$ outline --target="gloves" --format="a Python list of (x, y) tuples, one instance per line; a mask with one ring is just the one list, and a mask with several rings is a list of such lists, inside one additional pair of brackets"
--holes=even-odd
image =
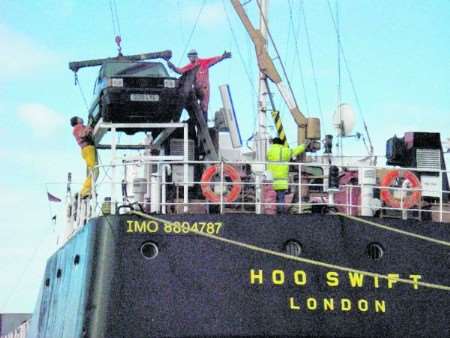
[(305, 146), (305, 151), (311, 151), (312, 141), (308, 139), (306, 139), (304, 144)]
[(224, 51), (223, 55), (222, 53), (222, 58), (224, 59), (231, 58), (232, 56), (231, 52)]

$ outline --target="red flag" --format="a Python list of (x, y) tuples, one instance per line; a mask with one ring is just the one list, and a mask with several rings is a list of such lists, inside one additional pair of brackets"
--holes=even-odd
[(53, 195), (48, 192), (47, 193), (48, 197), (48, 201), (53, 202), (61, 202), (61, 199)]

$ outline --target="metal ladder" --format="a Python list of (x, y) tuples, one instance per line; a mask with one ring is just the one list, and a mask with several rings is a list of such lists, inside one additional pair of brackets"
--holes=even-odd
[(192, 121), (196, 121), (196, 125), (198, 129), (198, 137), (205, 153), (205, 158), (212, 161), (218, 160), (218, 155), (211, 138), (208, 128), (207, 121), (204, 119), (202, 110), (198, 102), (198, 99), (195, 93), (194, 84), (199, 67), (198, 66), (182, 75), (179, 80), (179, 91), (181, 98), (183, 101), (183, 106), (189, 114), (189, 116)]
[(189, 93), (185, 107), (189, 114), (191, 120), (195, 121), (198, 129), (198, 137), (205, 153), (205, 157), (209, 160), (214, 161), (218, 160), (218, 155), (210, 135), (207, 123), (204, 118), (202, 110), (197, 100), (194, 90)]

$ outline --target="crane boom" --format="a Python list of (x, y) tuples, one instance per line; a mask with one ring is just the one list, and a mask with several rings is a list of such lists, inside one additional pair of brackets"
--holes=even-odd
[(124, 56), (120, 55), (116, 57), (97, 59), (81, 61), (71, 62), (69, 63), (69, 67), (72, 71), (77, 72), (80, 68), (89, 67), (99, 66), (103, 64), (103, 63), (120, 60), (134, 61), (138, 61), (154, 59), (161, 58), (167, 60), (171, 59), (172, 53), (169, 49), (161, 52), (154, 52), (139, 54)]
[(247, 31), (255, 47), (257, 60), (259, 69), (263, 73), (277, 86), (278, 90), (286, 104), (294, 120), (298, 127), (297, 139), (299, 144), (304, 143), (306, 139), (306, 129), (308, 120), (300, 110), (289, 87), (284, 83), (271, 58), (266, 47), (265, 46), (266, 42), (259, 29), (256, 29), (251, 22), (239, 0), (230, 0), (233, 7)]

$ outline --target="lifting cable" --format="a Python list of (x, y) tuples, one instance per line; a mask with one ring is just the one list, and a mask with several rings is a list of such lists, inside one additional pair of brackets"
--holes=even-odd
[(109, 5), (111, 13), (112, 23), (114, 33), (115, 37), (115, 42), (117, 46), (118, 50), (118, 56), (122, 56), (122, 49), (121, 44), (122, 40), (121, 33), (120, 22), (119, 18), (117, 5), (116, 0), (109, 0)]
[[(258, 246), (221, 237), (190, 228), (189, 231), (197, 235), (218, 241), (235, 246), (247, 249), (256, 252), (279, 257), (285, 259), (321, 267), (343, 271), (357, 273), (368, 276), (388, 280), (392, 278), (387, 275), (361, 270), (347, 267), (324, 262), (312, 259), (294, 256), (264, 248)], [(427, 288), (446, 291), (450, 291), (450, 286), (425, 282), (416, 281), (400, 278), (395, 278), (395, 281), (406, 284), (417, 285)], [(132, 214), (151, 220), (165, 224), (172, 225), (170, 221), (136, 211), (131, 211)]]
[[(119, 54), (121, 54), (121, 48), (120, 44), (121, 40), (121, 33), (120, 22), (118, 14), (118, 10), (116, 0), (109, 0), (109, 6), (111, 14), (112, 24), (113, 28), (113, 32), (115, 36), (115, 40), (118, 46), (119, 50)], [(75, 85), (78, 86), (80, 94), (84, 103), (86, 109), (89, 113), (89, 105), (86, 96), (79, 80), (77, 72), (75, 72)]]
[[(342, 60), (344, 61), (344, 65), (346, 69), (352, 89), (358, 109), (361, 115), (363, 122), (364, 129), (367, 136), (368, 141), (370, 149), (370, 155), (372, 155), (374, 150), (370, 135), (368, 129), (366, 121), (364, 115), (356, 89), (347, 59), (344, 50), (340, 36), (339, 37), (339, 44), (340, 52), (342, 56)], [(333, 14), (333, 10), (331, 5), (330, 0), (327, 0), (329, 10), (336, 34), (338, 34), (338, 30), (336, 21)]]
[(113, 30), (115, 36), (121, 36), (120, 20), (119, 19), (117, 5), (116, 0), (109, 0), (109, 5), (111, 13), (111, 15)]
[(192, 38), (194, 33), (196, 29), (201, 15), (206, 4), (206, 1), (208, 0), (203, 0), (202, 4), (197, 15), (194, 25), (191, 31), (185, 46), (184, 49), (183, 53), (180, 56), (180, 58), (178, 62), (180, 64), (183, 58), (186, 53)]

